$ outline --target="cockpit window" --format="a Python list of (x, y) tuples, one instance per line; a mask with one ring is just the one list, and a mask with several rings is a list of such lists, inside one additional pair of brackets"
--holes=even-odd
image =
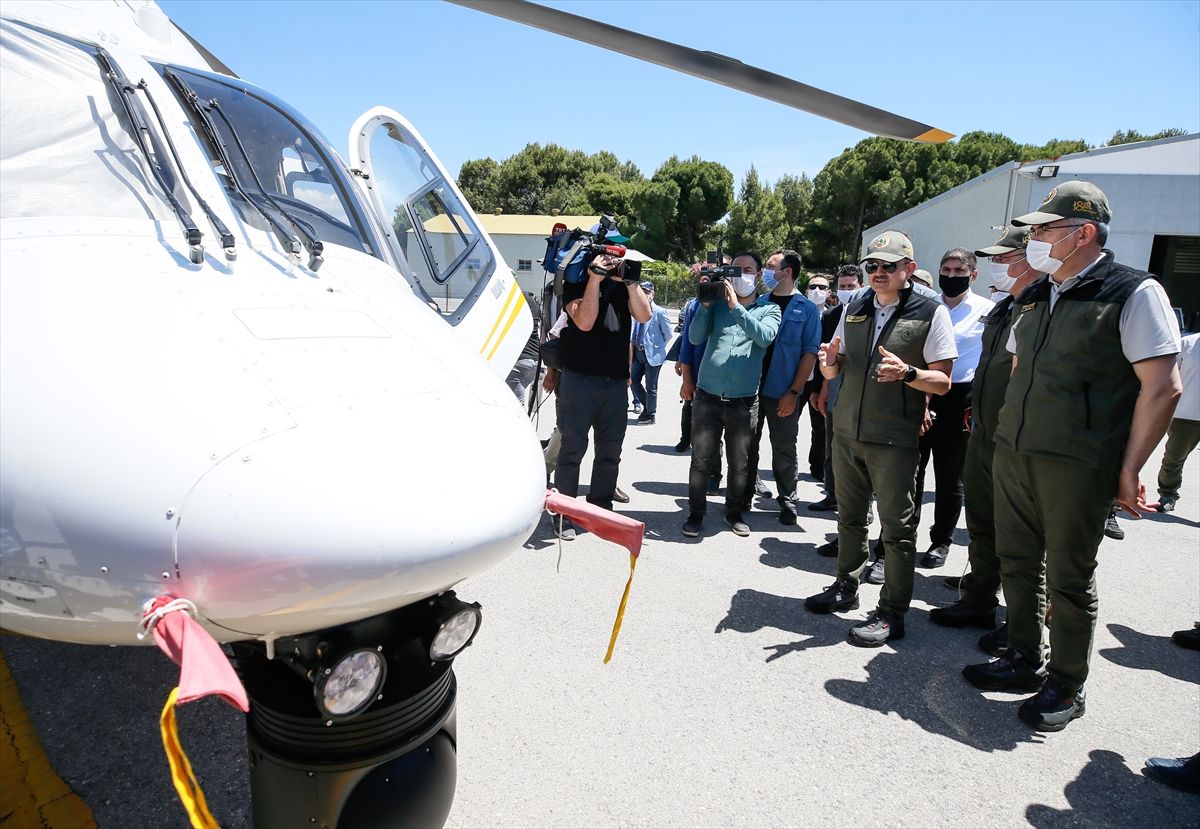
[[(252, 199), (258, 186), (286, 214), (310, 225), (322, 242), (354, 248), (375, 255), (338, 175), (334, 173), (334, 163), (308, 130), (279, 109), (241, 87), (236, 88), (175, 67), (170, 70), (183, 77), (207, 109), (215, 104), (223, 117), (212, 117), (211, 121), (229, 152), (229, 161), (239, 182), (254, 182), (257, 187), (246, 190)], [(242, 221), (269, 234), (272, 229), (260, 210), (247, 203), (232, 181), (216, 147), (204, 140), (210, 159)]]

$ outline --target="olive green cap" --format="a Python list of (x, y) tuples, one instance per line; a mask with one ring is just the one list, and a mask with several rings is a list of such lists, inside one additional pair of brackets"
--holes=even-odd
[(1017, 250), (1022, 250), (1026, 248), (1030, 239), (1031, 231), (1028, 226), (1017, 226), (1013, 224), (1005, 231), (1001, 235), (997, 241), (991, 246), (974, 251), (975, 255), (988, 257), (1002, 255)]
[(1111, 220), (1111, 211), (1105, 194), (1094, 184), (1079, 179), (1065, 183), (1051, 190), (1043, 200), (1037, 211), (1012, 219), (1012, 224), (1020, 226), (1045, 224), (1062, 219), (1077, 218), (1107, 223)]
[(910, 276), (910, 278), (918, 280), (928, 287), (932, 288), (933, 284), (932, 275), (927, 270), (921, 269), (916, 269)]
[(869, 259), (876, 259), (888, 263), (897, 262), (903, 259), (915, 260), (912, 243), (910, 239), (905, 234), (898, 231), (889, 230), (876, 237), (867, 244), (860, 263)]

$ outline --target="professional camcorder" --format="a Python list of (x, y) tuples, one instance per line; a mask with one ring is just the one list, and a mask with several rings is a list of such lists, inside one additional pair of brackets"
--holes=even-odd
[(739, 266), (718, 264), (723, 260), (722, 250), (724, 238), (723, 236), (716, 251), (707, 251), (706, 264), (699, 270), (699, 276), (702, 280), (697, 287), (697, 299), (702, 302), (724, 301), (726, 297), (724, 282), (730, 282), (742, 274)]
[[(614, 243), (612, 236), (618, 236), (614, 217), (601, 215), (598, 227), (588, 231), (577, 229), (569, 231), (561, 221), (554, 226), (553, 236), (547, 237), (547, 249), (542, 266), (555, 276), (555, 295), (561, 295), (561, 285), (565, 282), (585, 282), (588, 278), (587, 271), (596, 257), (603, 254), (619, 259), (626, 255), (626, 249), (623, 245)], [(641, 281), (641, 263), (622, 261), (611, 275), (619, 275), (627, 284)], [(626, 237), (618, 237), (624, 242)]]

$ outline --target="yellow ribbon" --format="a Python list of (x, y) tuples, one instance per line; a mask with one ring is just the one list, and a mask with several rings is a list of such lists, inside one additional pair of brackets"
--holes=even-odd
[(160, 718), (161, 731), (164, 747), (169, 763), (174, 784), (181, 801), (188, 813), (193, 829), (220, 829), (219, 825), (209, 812), (204, 795), (197, 780), (179, 739), (175, 714), (175, 709), (179, 688), (175, 687), (170, 693)]
[(606, 664), (611, 660), (613, 652), (622, 623), (625, 610), (631, 587), (632, 580), (637, 560), (635, 556), (630, 555), (630, 574), (626, 584), (615, 621), (612, 634), (604, 662)]

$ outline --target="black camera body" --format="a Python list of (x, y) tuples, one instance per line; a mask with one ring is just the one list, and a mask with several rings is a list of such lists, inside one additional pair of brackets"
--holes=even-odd
[(725, 265), (721, 266), (707, 266), (701, 269), (699, 274), (702, 278), (707, 277), (708, 281), (698, 283), (696, 298), (702, 302), (724, 301), (726, 297), (724, 283), (729, 282), (741, 275), (741, 268), (734, 265)]

